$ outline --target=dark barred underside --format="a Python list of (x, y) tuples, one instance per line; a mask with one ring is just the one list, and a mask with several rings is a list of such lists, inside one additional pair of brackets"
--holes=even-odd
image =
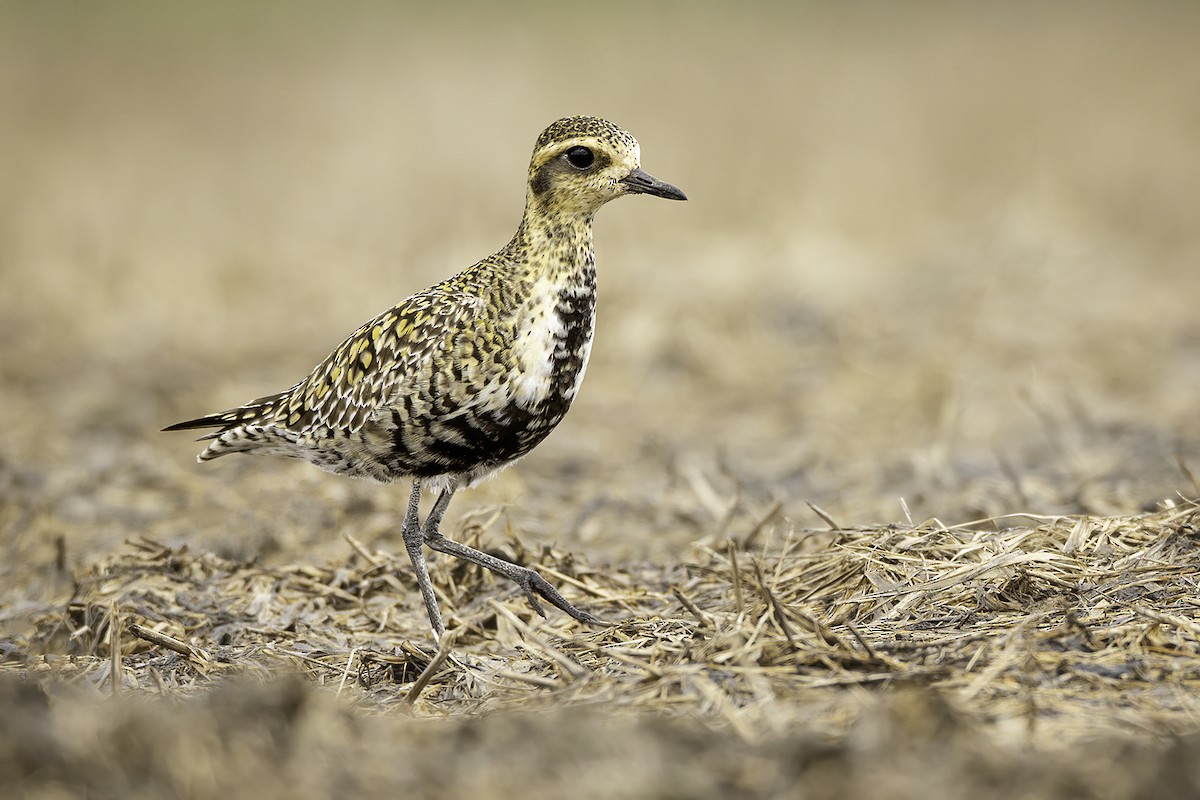
[(545, 439), (565, 414), (566, 408), (554, 415), (532, 413), (513, 404), (501, 409), (487, 410), (442, 421), (433, 426), (434, 431), (422, 437), (419, 446), (413, 443), (413, 431), (404, 425), (399, 412), (393, 412), (392, 448), (386, 459), (390, 470), (397, 476), (431, 477), (447, 473), (467, 474), (489, 467), (498, 468), (524, 456)]

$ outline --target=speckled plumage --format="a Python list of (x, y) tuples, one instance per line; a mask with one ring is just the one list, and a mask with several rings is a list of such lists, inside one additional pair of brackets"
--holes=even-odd
[[(200, 462), (236, 452), (303, 458), (330, 472), (386, 482), (409, 477), (414, 483), (403, 532), (434, 630), (440, 635), (443, 628), (421, 552), (421, 544), (476, 562), (518, 582), (537, 611), (536, 592), (580, 620), (596, 621), (573, 607), (535, 573), (447, 540), (437, 530), (452, 493), (524, 456), (547, 436), (565, 415), (582, 382), (592, 342), (596, 289), (591, 220), (601, 205), (625, 193), (643, 193), (684, 200), (682, 192), (641, 172), (638, 141), (612, 123), (592, 117), (571, 117), (554, 122), (538, 138), (530, 165), (525, 212), (517, 232), (505, 247), (451, 278), (405, 300), (359, 327), (306, 377), (289, 389), (228, 411), (173, 425), (164, 430), (215, 427)], [(440, 492), (422, 530), (416, 511), (422, 484)]]

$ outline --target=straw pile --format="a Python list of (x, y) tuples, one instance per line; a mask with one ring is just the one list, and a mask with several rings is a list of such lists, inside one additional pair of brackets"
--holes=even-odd
[[(419, 762), (428, 757), (451, 769), (459, 756), (478, 762), (443, 786), (448, 797), (488, 775), (496, 790), (550, 796), (563, 784), (544, 775), (546, 758), (585, 763), (618, 786), (629, 769), (654, 793), (682, 779), (662, 762), (721, 752), (700, 774), (767, 795), (796, 782), (837, 792), (878, 784), (869, 765), (884, 756), (906, 763), (890, 784), (900, 793), (928, 791), (935, 775), (945, 788), (998, 781), (1019, 763), (1029, 772), (1006, 786), (1115, 788), (1089, 757), (1078, 769), (1054, 763), (1084, 745), (1103, 755), (1134, 748), (1156, 780), (1186, 781), (1171, 760), (1200, 752), (1195, 738), (1164, 745), (1157, 737), (1194, 730), (1200, 707), (1200, 591), (1200, 509), (1190, 504), (1139, 517), (996, 520), (948, 528), (937, 523), (854, 530), (796, 530), (769, 516), (740, 539), (698, 548), (687, 563), (594, 566), (560, 552), (524, 553), (513, 541), (499, 552), (537, 566), (612, 625), (589, 631), (562, 617), (537, 621), (515, 591), (473, 568), (438, 560), (433, 575), (450, 613), (452, 633), (440, 651), (433, 649), (405, 561), (347, 539), (345, 557), (333, 563), (267, 567), (140, 540), (77, 576), (69, 601), (38, 616), (30, 638), (6, 641), (5, 672), (23, 674), (23, 709), (3, 730), (6, 737), (24, 736), (20, 715), (38, 720), (46, 737), (35, 763), (59, 762), (68, 784), (93, 785), (87, 764), (120, 765), (118, 784), (143, 770), (174, 791), (198, 769), (226, 788), (190, 755), (180, 767), (171, 748), (200, 749), (244, 780), (253, 772), (250, 759), (229, 761), (224, 728), (306, 763), (318, 748), (322, 758), (270, 789), (308, 796), (335, 778), (334, 763), (364, 747), (348, 729), (374, 730), (419, 763), (355, 777), (364, 787), (389, 790), (429, 779)], [(29, 697), (31, 686), (48, 685), (52, 695), (68, 692), (63, 683), (125, 698), (122, 704), (97, 706), (89, 734), (109, 742), (86, 754), (69, 746), (81, 725), (77, 709), (69, 725)], [(127, 728), (174, 744), (134, 762), (111, 738)], [(129, 696), (199, 697), (186, 706), (144, 705)], [(487, 756), (470, 743), (477, 727), (505, 746)], [(1143, 792), (1147, 775), (1125, 764), (1121, 786)], [(369, 712), (401, 711), (378, 719), (345, 716), (346, 702)], [(917, 765), (936, 754), (947, 761), (927, 774)], [(418, 724), (421, 718), (457, 719), (449, 728)], [(541, 744), (513, 749), (511, 737), (534, 737)], [(493, 546), (484, 525), (472, 533), (481, 546)], [(576, 745), (552, 745), (560, 725)], [(279, 740), (317, 736), (295, 750)], [(830, 777), (812, 763), (841, 764)], [(694, 796), (717, 796), (717, 783)], [(279, 684), (281, 673), (307, 677)], [(616, 787), (607, 796), (638, 796)]]

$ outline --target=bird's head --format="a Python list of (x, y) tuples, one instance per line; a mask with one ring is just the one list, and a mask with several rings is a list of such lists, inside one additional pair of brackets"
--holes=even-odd
[(640, 146), (632, 134), (605, 120), (584, 115), (559, 119), (543, 131), (536, 143), (529, 170), (528, 206), (546, 213), (573, 213), (590, 217), (602, 204), (626, 194), (646, 194), (674, 200), (687, 200), (683, 191), (640, 170)]

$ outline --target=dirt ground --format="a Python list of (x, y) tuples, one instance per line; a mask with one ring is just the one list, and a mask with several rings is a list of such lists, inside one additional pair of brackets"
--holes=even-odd
[[(381, 3), (134, 4), (7, 3), (0, 11), (0, 679), (0, 793), (7, 797), (563, 797), (1194, 797), (1200, 790), (1200, 235), (1200, 6), (1162, 0), (1138, 4), (764, 4), (751, 6), (471, 4), (442, 12)], [(556, 612), (539, 620), (507, 584), (435, 556), (432, 569), (452, 630), (452, 647), (436, 650), (398, 539), (406, 491), (333, 477), (303, 464), (233, 457), (198, 466), (194, 441), (158, 428), (290, 386), (362, 320), (503, 245), (519, 218), (528, 153), (546, 123), (576, 112), (612, 118), (640, 138), (645, 169), (687, 191), (686, 205), (631, 197), (603, 209), (596, 224), (601, 299), (595, 350), (581, 397), (557, 432), (518, 466), (454, 500), (446, 533), (533, 565), (607, 625), (589, 629)]]

